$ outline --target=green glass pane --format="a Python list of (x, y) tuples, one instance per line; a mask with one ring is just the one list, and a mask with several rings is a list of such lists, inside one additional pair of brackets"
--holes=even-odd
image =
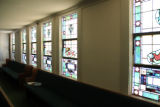
[(140, 33), (141, 29), (140, 27), (136, 27), (135, 31), (136, 33)]
[(136, 6), (135, 10), (136, 8), (136, 13), (140, 13), (141, 11), (141, 7), (140, 6)]
[(140, 36), (136, 36), (135, 39), (136, 40), (141, 40)]
[(139, 72), (135, 72), (135, 83), (139, 83), (140, 79), (140, 73)]
[(76, 17), (78, 16), (76, 12), (73, 16), (73, 18), (78, 18)]
[(70, 16), (67, 16), (66, 19), (69, 20), (70, 20)]
[(149, 98), (155, 100), (159, 100), (159, 95), (158, 94), (150, 93), (152, 92), (147, 92), (143, 91), (143, 97)]
[(141, 19), (141, 14), (139, 13), (135, 15), (136, 19), (135, 17), (136, 21), (140, 21)]
[(141, 62), (141, 52), (140, 47), (135, 47), (135, 62), (136, 64), (140, 64)]

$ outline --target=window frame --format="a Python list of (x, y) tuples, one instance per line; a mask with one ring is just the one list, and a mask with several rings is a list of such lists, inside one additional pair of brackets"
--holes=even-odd
[[(51, 20), (46, 20), (48, 21), (42, 22), (41, 27), (42, 31), (41, 35), (42, 33), (42, 43), (43, 47), (42, 45), (43, 49), (42, 52), (43, 50), (42, 54), (43, 52), (42, 57), (42, 66), (43, 64), (42, 69), (44, 69), (46, 71), (51, 73), (52, 71), (53, 73), (53, 68), (52, 63), (53, 65), (52, 60), (53, 60), (52, 53), (53, 49), (52, 51), (52, 44), (53, 36), (52, 38), (53, 31), (52, 27), (53, 29), (53, 24)], [(50, 31), (51, 35), (51, 40), (44, 40), (44, 24), (47, 24), (45, 23), (50, 23), (51, 25), (51, 33)], [(45, 43), (51, 43), (51, 55), (45, 55), (44, 52), (45, 54), (44, 49), (45, 49), (44, 46)], [(50, 58), (51, 58), (51, 62), (50, 67), (51, 65), (51, 70), (48, 70), (45, 68), (44, 57), (48, 58), (46, 59)], [(46, 61), (47, 61), (48, 60), (46, 60)]]
[[(31, 42), (30, 45), (31, 45), (31, 61), (30, 62), (31, 62), (31, 65), (32, 65), (34, 66), (37, 67), (37, 25), (34, 25), (30, 27), (30, 38), (31, 38), (31, 41), (30, 41)], [(36, 31), (36, 41), (34, 41), (34, 42), (32, 41), (32, 31), (33, 31), (34, 27)], [(36, 44), (36, 54), (34, 54), (32, 52), (33, 51), (33, 47), (32, 46), (33, 46), (33, 44)], [(33, 57), (32, 56), (36, 57), (36, 62), (35, 63), (33, 63)], [(35, 65), (34, 65), (35, 64)]]
[[(68, 12), (64, 14), (63, 14), (59, 17), (60, 27), (59, 26), (60, 30), (59, 28), (60, 33), (59, 36), (60, 34), (59, 40), (60, 38), (59, 48), (60, 46), (59, 54), (60, 52), (59, 59), (59, 68), (60, 70), (59, 75), (64, 76), (62, 77), (68, 78), (74, 80), (79, 80), (79, 63), (80, 65), (79, 61), (80, 63), (79, 54), (80, 46), (80, 42), (79, 38), (80, 40), (79, 34), (80, 36), (80, 29), (81, 31), (80, 26), (80, 21), (81, 13), (80, 15), (81, 10), (80, 9), (76, 9), (78, 10)], [(62, 34), (62, 21), (63, 17), (73, 14), (76, 13), (77, 15), (77, 37), (75, 38), (63, 39)], [(71, 77), (66, 76), (64, 75), (62, 69), (63, 71), (62, 66), (63, 66), (62, 62), (63, 64), (62, 60), (64, 59), (69, 59), (78, 61), (77, 62), (77, 73), (76, 77), (77, 75), (76, 79)], [(77, 42), (77, 58), (68, 57), (64, 57), (63, 55), (64, 41), (70, 41), (72, 40), (76, 40)]]

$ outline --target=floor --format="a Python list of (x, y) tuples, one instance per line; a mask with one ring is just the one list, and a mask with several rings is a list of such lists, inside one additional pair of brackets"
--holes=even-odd
[(25, 89), (23, 87), (17, 86), (19, 85), (10, 78), (3, 74), (2, 73), (0, 70), (0, 85), (1, 87), (4, 91), (14, 106), (15, 107), (32, 107), (32, 104), (27, 100), (27, 96), (25, 92)]

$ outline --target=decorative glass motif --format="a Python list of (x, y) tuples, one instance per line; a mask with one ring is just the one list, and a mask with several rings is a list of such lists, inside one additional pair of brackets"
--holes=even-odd
[(37, 26), (32, 26), (31, 29), (31, 62), (33, 66), (37, 66), (37, 54), (36, 56), (37, 52), (37, 43), (35, 42), (37, 42), (36, 38), (37, 40), (36, 27)]
[(74, 78), (72, 79), (77, 79), (77, 60), (69, 59), (62, 59), (62, 75), (66, 76), (67, 77)]
[(50, 55), (51, 57), (52, 53), (52, 42), (44, 42), (44, 55)]
[(132, 89), (133, 87), (132, 92), (133, 94), (139, 96), (144, 97), (158, 101), (160, 100), (160, 69), (147, 68), (143, 67), (134, 67), (133, 70), (133, 85)]
[(26, 31), (25, 28), (22, 32), (22, 43), (26, 43)]
[(36, 42), (36, 26), (33, 26), (31, 29), (31, 42)]
[[(134, 45), (134, 63), (132, 79), (132, 94), (150, 99), (158, 101), (160, 101), (160, 70), (158, 67), (160, 64), (160, 34), (158, 33), (160, 30), (160, 0), (133, 0), (133, 31), (134, 41), (133, 39)], [(153, 65), (157, 65), (158, 66), (153, 66)]]
[(160, 35), (158, 34), (154, 34), (156, 35), (148, 35), (136, 36), (134, 40), (134, 60), (135, 64), (140, 64), (155, 65), (160, 65), (160, 44), (159, 39), (160, 41)]
[(43, 56), (44, 54), (43, 59), (43, 68), (48, 71), (51, 72), (52, 72), (52, 23), (50, 22), (46, 22), (48, 23), (44, 23), (43, 26)]
[(48, 56), (44, 56), (43, 59), (43, 64), (44, 62), (43, 66), (44, 64), (44, 69), (50, 72), (52, 72), (52, 57)]
[(36, 55), (32, 55), (31, 55), (32, 57), (31, 61), (32, 59), (32, 64), (33, 66), (37, 66), (37, 56)]
[(14, 54), (15, 50), (15, 44), (13, 44), (12, 47), (12, 51)]
[(37, 44), (36, 43), (32, 43), (32, 54), (36, 54)]
[(77, 17), (78, 17), (77, 13), (75, 13), (62, 17), (62, 39), (70, 39), (77, 38)]
[(15, 33), (12, 33), (11, 36), (11, 42), (12, 46), (11, 49), (12, 47), (11, 57), (14, 61), (15, 59)]
[(27, 64), (26, 59), (26, 54), (22, 54), (22, 60), (24, 64)]
[(63, 57), (77, 58), (77, 40), (66, 40), (68, 41), (64, 41), (63, 48)]
[(160, 7), (159, 3), (160, 5), (160, 0), (134, 0), (134, 9), (133, 9), (134, 11), (133, 12), (134, 18), (133, 22), (134, 26), (134, 33), (150, 32), (160, 31)]
[(26, 53), (26, 44), (23, 44), (23, 53)]
[(78, 40), (77, 42), (78, 32), (77, 34), (78, 30), (78, 15), (77, 13), (73, 13), (62, 17), (62, 44), (63, 42), (62, 47), (63, 45), (62, 50), (62, 75), (63, 75), (70, 78), (75, 79), (77, 79), (77, 64), (78, 66), (77, 61), (78, 55), (77, 48), (77, 44)]
[(44, 23), (43, 26), (43, 41), (51, 41), (52, 39), (51, 33), (52, 29), (51, 30), (52, 26), (51, 22), (46, 22), (48, 23)]
[(12, 37), (12, 44), (15, 44), (15, 34), (13, 32)]

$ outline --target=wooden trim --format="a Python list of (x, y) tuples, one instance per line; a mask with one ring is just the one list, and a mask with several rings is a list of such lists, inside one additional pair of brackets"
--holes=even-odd
[(1, 87), (0, 86), (0, 91), (9, 105), (10, 107), (14, 107), (14, 106), (5, 93)]

